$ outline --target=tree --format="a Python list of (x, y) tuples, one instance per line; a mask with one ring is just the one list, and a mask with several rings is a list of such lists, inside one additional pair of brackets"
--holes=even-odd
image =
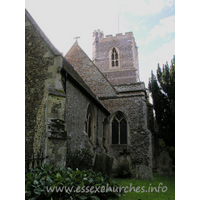
[(166, 62), (161, 71), (160, 65), (158, 64), (157, 72), (157, 76), (154, 75), (152, 70), (151, 74), (151, 78), (149, 80), (149, 90), (151, 94), (153, 101), (153, 105), (155, 112), (155, 116), (158, 127), (158, 130), (159, 138), (162, 138), (167, 146), (171, 146), (175, 147), (175, 56), (174, 56), (171, 62), (171, 66), (169, 67), (168, 63)]

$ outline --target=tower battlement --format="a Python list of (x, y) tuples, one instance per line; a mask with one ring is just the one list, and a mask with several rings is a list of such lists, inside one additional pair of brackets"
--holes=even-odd
[(97, 31), (96, 29), (93, 33), (94, 42), (95, 40), (96, 42), (99, 41), (109, 39), (107, 40), (112, 39), (120, 39), (124, 38), (124, 39), (128, 37), (130, 37), (134, 38), (133, 33), (131, 32), (125, 32), (124, 36), (122, 33), (119, 33), (115, 35), (109, 34), (111, 35), (105, 35), (104, 37), (104, 32), (99, 29)]

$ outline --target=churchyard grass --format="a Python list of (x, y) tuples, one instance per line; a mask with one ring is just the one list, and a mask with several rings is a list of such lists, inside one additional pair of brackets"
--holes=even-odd
[[(138, 180), (135, 178), (125, 179), (115, 178), (115, 179), (119, 184), (121, 186), (128, 186), (127, 191), (130, 189), (130, 184), (132, 188), (133, 187), (138, 188), (136, 187), (141, 186), (137, 190), (141, 192), (134, 192), (132, 189), (132, 192), (127, 192), (125, 195), (125, 196), (120, 197), (119, 200), (166, 200), (175, 200), (175, 175), (171, 176), (162, 176), (156, 173), (154, 173), (153, 178), (153, 180)], [(159, 189), (159, 193), (154, 190), (152, 192), (148, 192), (151, 191), (152, 187), (154, 187), (158, 190), (159, 183), (162, 188)], [(143, 190), (141, 189), (143, 186)], [(167, 191), (166, 189), (167, 186)]]

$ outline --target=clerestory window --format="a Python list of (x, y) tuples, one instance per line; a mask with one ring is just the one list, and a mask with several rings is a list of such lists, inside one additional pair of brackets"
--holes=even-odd
[(117, 112), (113, 118), (112, 125), (112, 144), (127, 144), (127, 122), (124, 116), (121, 112)]
[(116, 48), (113, 48), (111, 54), (111, 63), (112, 67), (118, 67), (119, 65), (119, 56), (117, 51)]

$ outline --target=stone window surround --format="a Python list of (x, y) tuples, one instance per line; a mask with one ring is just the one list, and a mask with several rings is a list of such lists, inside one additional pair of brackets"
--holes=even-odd
[(95, 122), (95, 118), (94, 109), (91, 103), (90, 102), (87, 108), (86, 118), (85, 123), (85, 131), (88, 136), (88, 137), (93, 144), (94, 142), (94, 132)]
[(103, 145), (105, 149), (107, 149), (108, 141), (108, 127), (109, 123), (107, 119), (108, 118), (104, 118), (103, 125)]
[[(120, 69), (120, 53), (118, 48), (116, 47), (112, 47), (109, 52), (109, 70), (113, 70)], [(118, 60), (117, 58), (118, 62), (118, 66), (112, 66), (112, 54), (114, 48), (116, 50), (118, 55)]]
[[(110, 137), (110, 145), (113, 146), (125, 146), (129, 144), (129, 138), (128, 140), (129, 136), (129, 128), (130, 124), (129, 126), (129, 121), (126, 115), (121, 111), (116, 111), (112, 116), (110, 119), (110, 134), (111, 132)], [(126, 144), (120, 144), (120, 139), (118, 144), (113, 144), (112, 141), (112, 124), (113, 120), (117, 113), (120, 113), (126, 121), (127, 125), (127, 135), (126, 133), (127, 140)], [(120, 134), (120, 131), (119, 129), (119, 133)], [(121, 136), (119, 135), (119, 137)]]

